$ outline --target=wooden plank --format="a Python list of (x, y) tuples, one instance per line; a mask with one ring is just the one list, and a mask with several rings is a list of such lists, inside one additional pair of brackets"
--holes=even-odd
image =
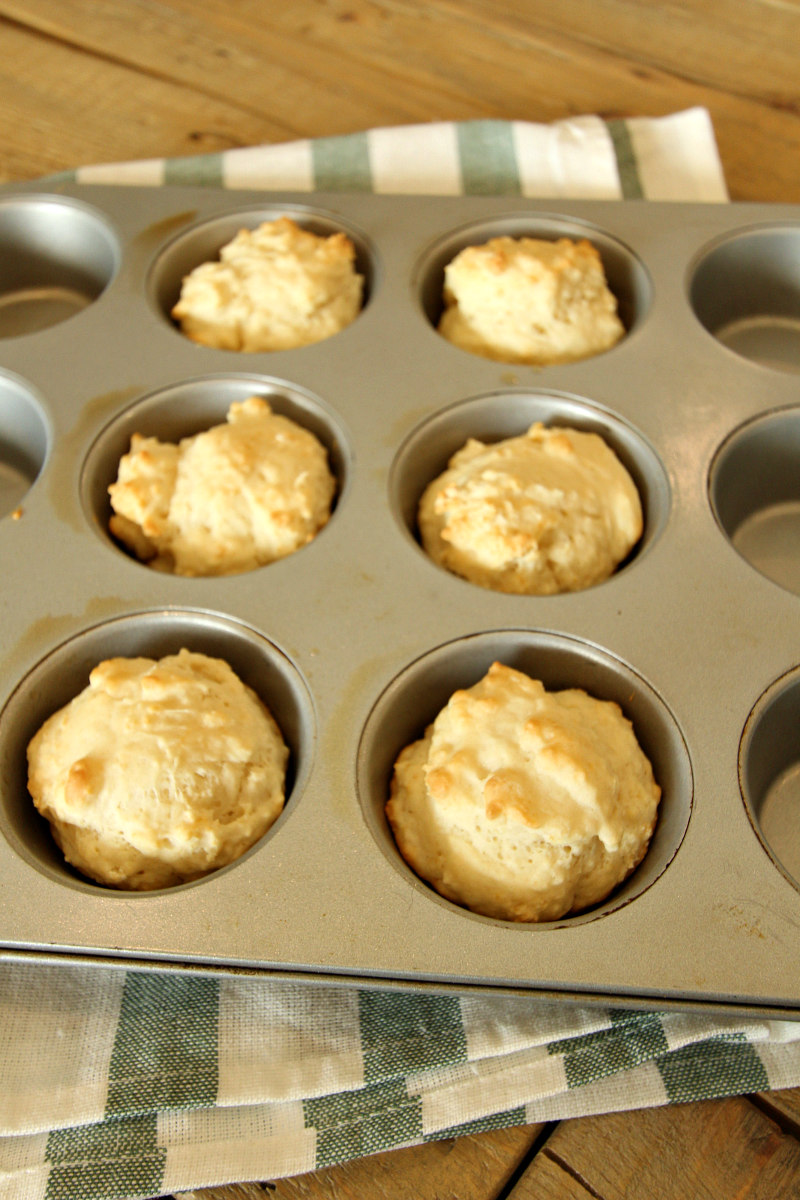
[[(800, 42), (800, 9), (782, 9), (780, 23), (766, 20), (775, 7), (768, 4), (741, 5), (738, 0), (665, 6), (609, 0), (553, 5), (544, 0), (516, 0), (513, 5), (494, 6), (483, 0), (433, 0), (421, 21), (418, 4), (389, 0), (382, 4), (350, 3), (348, 55), (357, 52), (388, 72), (395, 68), (401, 46), (405, 86), (427, 86), (443, 72), (458, 93), (478, 93), (484, 105), (482, 115), (549, 121), (587, 112), (607, 116), (664, 114), (699, 104), (710, 109), (733, 198), (800, 201), (800, 177), (795, 166), (800, 145), (800, 105), (798, 101), (796, 48)], [(304, 4), (279, 8), (284, 27), (333, 45), (342, 36), (331, 14), (343, 5), (322, 5), (312, 25), (303, 19)], [(715, 45), (722, 30), (721, 54), (709, 54), (709, 44)], [(447, 44), (446, 60), (441, 62), (436, 47)], [(691, 72), (685, 66), (689, 46), (693, 53)], [(369, 18), (377, 7), (384, 21)], [(776, 76), (782, 80), (783, 90), (776, 93)], [(721, 58), (726, 65), (724, 73), (715, 65)], [(720, 7), (729, 20), (720, 22)]]
[[(346, 20), (336, 25), (336, 36), (330, 43), (316, 36), (315, 18), (320, 7), (311, 0), (298, 0), (290, 6), (252, 6), (213, 0), (202, 6), (177, 0), (155, 5), (139, 0), (119, 4), (111, 0), (34, 0), (0, 4), (0, 13), (51, 38), (134, 69), (149, 77), (177, 82), (222, 101), (235, 97), (235, 104), (255, 117), (268, 113), (295, 136), (331, 134), (361, 129), (379, 119), (388, 123), (429, 119), (432, 108), (449, 100), (447, 82), (427, 75), (424, 90), (407, 83), (404, 46), (396, 45), (391, 53), (392, 71), (387, 78), (386, 64), (374, 65), (368, 53), (360, 55), (356, 27)], [(284, 30), (275, 16), (283, 7), (290, 8), (299, 22)], [(463, 95), (464, 113), (479, 110), (479, 101), (467, 94)], [(374, 115), (365, 121), (364, 111)]]
[(800, 1087), (771, 1092), (759, 1093), (755, 1099), (761, 1109), (787, 1132), (800, 1139)]
[[(733, 198), (800, 201), (800, 122), (796, 97), (773, 85), (773, 65), (783, 81), (787, 41), (800, 38), (800, 10), (781, 8), (780, 32), (765, 58), (752, 62), (751, 46), (761, 46), (756, 17), (767, 6), (723, 4), (723, 48), (742, 43), (721, 77), (707, 46), (716, 39), (719, 4), (677, 5), (678, 33), (660, 9), (619, 0), (551, 7), (538, 0), (516, 0), (513, 6), (493, 6), (485, 0), (435, 0), (425, 7), (407, 0), (343, 0), (255, 6), (210, 0), (201, 7), (184, 0), (155, 5), (139, 0), (122, 4), (92, 0), (9, 0), (0, 4), (0, 13), (30, 29), (27, 46), (11, 45), (0, 67), (0, 100), (11, 113), (4, 177), (17, 178), (39, 153), (52, 169), (83, 161), (169, 155), (422, 120), (496, 116), (544, 121), (590, 111), (605, 115), (665, 113), (700, 103), (711, 111)], [(69, 43), (85, 54), (84, 86), (77, 97), (64, 82), (60, 43)], [(692, 36), (697, 47), (692, 72), (682, 70), (682, 57)], [(30, 112), (40, 127), (34, 150), (26, 145)], [(594, 13), (588, 34), (575, 11)]]
[[(789, 77), (794, 80), (794, 61), (785, 42), (797, 29), (797, 20), (790, 22), (780, 45), (763, 37), (761, 20), (752, 19), (725, 42), (740, 46), (738, 54), (726, 56), (726, 75), (700, 68), (717, 60), (708, 54), (703, 22), (717, 38), (716, 17), (703, 15), (703, 4), (686, 13), (689, 29), (676, 39), (672, 10), (608, 0), (556, 6), (530, 0), (517, 0), (515, 5), (493, 6), (485, 0), (438, 0), (424, 6), (402, 0), (349, 0), (325, 4), (296, 0), (290, 5), (246, 6), (210, 0), (201, 7), (184, 0), (161, 4), (88, 0), (21, 0), (0, 4), (0, 13), (50, 36), (157, 74), (163, 73), (216, 95), (229, 95), (235, 78), (237, 100), (256, 105), (284, 104), (292, 109), (308, 96), (283, 93), (293, 73), (335, 88), (339, 99), (346, 100), (351, 87), (394, 95), (395, 80), (403, 97), (421, 96), (428, 118), (446, 93), (484, 111), (511, 97), (538, 107), (547, 102), (557, 111), (596, 111), (573, 99), (575, 66), (580, 64), (590, 83), (592, 74), (638, 90), (648, 84), (646, 62), (654, 72), (669, 72), (673, 89), (713, 86), (739, 97), (763, 95), (765, 79), (773, 82), (775, 57), (788, 58)], [(684, 69), (686, 53), (694, 44), (699, 67), (689, 79)], [(736, 5), (746, 13), (753, 7)]]
[(701, 1196), (706, 1200), (728, 1200), (737, 1195), (751, 1200), (769, 1200), (797, 1195), (800, 1172), (800, 1144), (744, 1098), (735, 1098), (562, 1121), (510, 1194), (510, 1200), (540, 1200), (563, 1195), (553, 1188), (555, 1182), (569, 1180), (575, 1197), (591, 1196), (597, 1200), (625, 1200), (631, 1196), (656, 1197), (660, 1200), (680, 1200)]
[[(564, 1163), (547, 1153), (546, 1148), (534, 1159), (534, 1168), (530, 1168), (518, 1185), (509, 1194), (507, 1200), (603, 1200), (597, 1193), (590, 1191), (584, 1183), (573, 1175)], [(242, 1196), (241, 1200), (251, 1200)], [(255, 1196), (252, 1200), (261, 1200)]]
[(0, 29), (0, 102), (4, 116), (4, 133), (0, 143), (0, 180), (25, 179), (90, 162), (212, 152), (253, 141), (282, 139), (287, 131), (266, 119), (255, 120), (235, 106), (157, 79), (142, 80), (135, 72), (92, 55), (78, 54), (53, 41), (43, 40), (11, 26)]
[[(800, 180), (794, 166), (800, 146), (800, 121), (797, 104), (764, 105), (760, 99), (773, 85), (773, 60), (781, 54), (796, 97), (796, 58), (792, 52), (800, 40), (800, 14), (795, 8), (782, 23), (780, 44), (763, 40), (760, 9), (727, 0), (723, 8), (731, 15), (743, 9), (752, 16), (744, 26), (742, 16), (723, 45), (730, 65), (724, 81), (718, 81), (714, 70), (700, 70), (703, 59), (716, 60), (707, 47), (717, 39), (719, 3), (676, 6), (684, 14), (685, 38), (668, 40), (669, 54), (656, 50), (674, 26), (672, 7), (590, 0), (578, 5), (552, 5), (543, 0), (516, 0), (517, 23), (509, 23), (508, 6), (494, 6), (483, 0), (435, 0), (421, 12), (418, 4), (400, 0), (342, 2), (317, 6), (299, 3), (271, 8), (269, 20), (304, 42), (341, 48), (350, 62), (355, 87), (364, 63), (378, 64), (386, 79), (411, 94), (420, 88), (431, 116), (460, 117), (462, 110), (437, 110), (438, 88), (444, 80), (461, 105), (474, 95), (483, 106), (471, 115), (550, 120), (587, 112), (610, 116), (642, 113), (655, 115), (698, 104), (706, 106), (713, 115), (734, 198), (800, 200)], [(592, 28), (604, 31), (605, 43), (588, 40), (576, 11), (593, 14)], [(685, 43), (693, 39), (698, 67), (693, 77), (683, 71)], [(348, 16), (346, 42), (340, 18)], [(760, 48), (754, 62), (749, 50), (753, 45)], [(448, 46), (444, 60), (438, 51), (441, 45)]]
[[(32, 32), (22, 24), (0, 24), (0, 105), (4, 114), (4, 132), (0, 147), (0, 181), (30, 178), (85, 163), (209, 153), (238, 146), (285, 141), (299, 136), (344, 132), (369, 124), (424, 119), (422, 99), (414, 106), (395, 102), (402, 90), (388, 91), (378, 72), (352, 89), (341, 59), (327, 53), (327, 83), (320, 82), (314, 55), (280, 41), (261, 56), (244, 30), (237, 41), (227, 39), (225, 24), (214, 26), (200, 10), (180, 32), (147, 19), (148, 6), (139, 4), (84, 6), (64, 4), (68, 20), (58, 27)], [(101, 19), (111, 9), (124, 19), (114, 22)], [(209, 67), (216, 62), (222, 64), (215, 74)], [(0, 17), (6, 13), (10, 6), (0, 6)]]
[(546, 0), (505, 0), (502, 6), (487, 7), (485, 0), (438, 0), (438, 5), (467, 20), (493, 23), (510, 31), (534, 31), (545, 44), (552, 44), (554, 38), (575, 42), (596, 53), (628, 59), (642, 72), (651, 69), (735, 95), (746, 95), (772, 105), (797, 109), (798, 5), (767, 0), (679, 0), (657, 5), (650, 0), (573, 0), (568, 4), (555, 5)]
[(245, 1184), (180, 1193), (174, 1200), (385, 1200), (438, 1200), (447, 1195), (463, 1200), (491, 1200), (501, 1194), (520, 1164), (530, 1152), (541, 1130), (538, 1124), (457, 1137), (372, 1156), (307, 1174), (264, 1184)]

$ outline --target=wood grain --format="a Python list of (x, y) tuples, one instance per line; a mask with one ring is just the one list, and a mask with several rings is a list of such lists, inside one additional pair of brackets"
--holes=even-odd
[(283, 5), (209, 0), (201, 6), (187, 0), (114, 2), (110, 0), (0, 0), (0, 99), (7, 119), (0, 147), (0, 179), (20, 179), (84, 163), (200, 153), (236, 146), (348, 132), (371, 126), (434, 120), (494, 117), (544, 121), (592, 111), (604, 115), (657, 115), (700, 104), (710, 111), (733, 198), (800, 202), (800, 103), (796, 52), (800, 39), (800, 6), (790, 0), (713, 0), (655, 5), (640, 0), (576, 0), (565, 6), (542, 0), (514, 0), (499, 7), (483, 0), (299, 0)]
[(561, 1122), (511, 1194), (512, 1200), (542, 1200), (563, 1195), (558, 1188), (567, 1183), (572, 1190), (565, 1194), (604, 1200), (624, 1200), (631, 1197), (656, 1197), (660, 1200), (678, 1200), (702, 1196), (704, 1200), (728, 1200), (732, 1197), (769, 1200), (797, 1195), (800, 1176), (800, 1144), (743, 1097), (723, 1101), (686, 1104)]
[(800, 1139), (800, 1088), (794, 1088), (759, 1094), (754, 1100), (765, 1114), (769, 1116), (787, 1132), (796, 1138)]

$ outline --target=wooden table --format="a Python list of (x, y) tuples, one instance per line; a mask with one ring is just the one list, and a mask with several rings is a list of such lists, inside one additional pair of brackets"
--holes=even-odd
[[(800, 203), (800, 3), (796, 0), (682, 0), (657, 6), (646, 0), (510, 0), (275, 0), (0, 0), (0, 96), (4, 121), (0, 138), (0, 181), (27, 179), (82, 163), (196, 154), (258, 143), (349, 132), (379, 125), (487, 117), (545, 121), (593, 111), (604, 116), (657, 115), (700, 104), (711, 112), (732, 199)], [(259, 1187), (246, 1185), (192, 1195), (219, 1198), (360, 1197), (544, 1200), (548, 1198), (707, 1198), (800, 1196), (800, 1088), (788, 1092), (605, 1116), (463, 1137)]]

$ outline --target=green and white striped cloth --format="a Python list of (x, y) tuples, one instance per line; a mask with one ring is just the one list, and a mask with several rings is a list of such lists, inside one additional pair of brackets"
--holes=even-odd
[(291, 1175), (379, 1151), (468, 1132), (587, 1114), (793, 1086), (800, 1082), (800, 1023), (718, 1020), (695, 1016), (578, 1008), (515, 997), (483, 997), (359, 989), (236, 977), (121, 971), (27, 964), (5, 964), (0, 975), (0, 1039), (3, 1087), (0, 1091), (0, 1195), (9, 1200), (133, 1200), (218, 1183)]
[[(6, 1200), (135, 1200), (223, 1182), (283, 1177), (375, 1152), (461, 1133), (575, 1116), (800, 1085), (800, 1023), (576, 1007), (523, 997), (372, 989), (189, 972), (180, 973), (35, 962), (9, 956), (0, 966), (0, 1196)], [(663, 118), (605, 121), (591, 115), (547, 126), (493, 121), (428, 125), (226, 152), (216, 156), (87, 167), (68, 174), (83, 183), (176, 184), (296, 190), (369, 189), (393, 193), (484, 194), (725, 201), (727, 193), (708, 113), (697, 109)]]
[(159, 159), (83, 167), (61, 176), (82, 183), (145, 185), (185, 185), (294, 191), (367, 191), (386, 194), (509, 195), (587, 199), (649, 198), (654, 200), (725, 201), (728, 196), (711, 123), (706, 110), (697, 108), (659, 119), (633, 118), (606, 121), (592, 114), (544, 125), (521, 121), (480, 120), (373, 129), (355, 134), (233, 150), (217, 154), (175, 159)]

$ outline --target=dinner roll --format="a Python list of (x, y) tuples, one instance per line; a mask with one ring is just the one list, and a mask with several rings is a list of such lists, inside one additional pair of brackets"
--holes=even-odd
[(482, 245), (467, 246), (445, 268), (443, 298), (445, 307), (438, 326), (440, 334), (456, 345), (479, 356), (509, 363), (539, 365), (563, 363), (583, 359), (609, 349), (625, 334), (617, 312), (617, 301), (608, 287), (600, 255), (590, 241), (561, 238), (556, 241), (499, 236)]
[(644, 524), (638, 489), (623, 464), (599, 435), (564, 427), (546, 427), (537, 421), (525, 434), (489, 444), (473, 438), (451, 457), (446, 470), (426, 487), (418, 506), (418, 527), (423, 548), (438, 565), (480, 586), (508, 593), (543, 595), (584, 589), (608, 578), (640, 538)]
[(121, 458), (117, 480), (108, 488), (114, 514), (109, 522), (111, 532), (137, 557), (155, 569), (187, 576), (216, 576), (245, 572), (280, 559), (309, 543), (329, 519), (335, 488), (325, 449), (313, 433), (284, 416), (274, 413), (266, 399), (252, 397), (230, 405), (226, 422), (174, 444), (133, 434), (129, 453)]
[(288, 750), (275, 719), (255, 693), (222, 660), (184, 649), (158, 661), (144, 657), (107, 659), (92, 669), (87, 687), (41, 726), (28, 745), (29, 789), (35, 806), (49, 822), (54, 838), (69, 863), (91, 879), (111, 887), (135, 890), (157, 889), (196, 879), (237, 859), (267, 831), (283, 809)]
[(219, 260), (200, 264), (183, 279), (179, 300), (170, 313), (186, 336), (203, 346), (243, 352), (276, 351), (308, 345), (326, 339), (349, 325), (361, 309), (364, 279), (355, 269), (355, 247), (344, 231), (325, 236), (301, 227), (286, 216), (260, 224), (255, 230), (243, 229), (220, 251)]
[(447, 899), (485, 916), (524, 923), (552, 920), (600, 904), (644, 857), (656, 822), (660, 790), (631, 725), (616, 703), (596, 699), (578, 688), (548, 693), (541, 682), (496, 662), (476, 685), (455, 692), (421, 738), (403, 749), (396, 760), (386, 812), (399, 849), (412, 869)]

